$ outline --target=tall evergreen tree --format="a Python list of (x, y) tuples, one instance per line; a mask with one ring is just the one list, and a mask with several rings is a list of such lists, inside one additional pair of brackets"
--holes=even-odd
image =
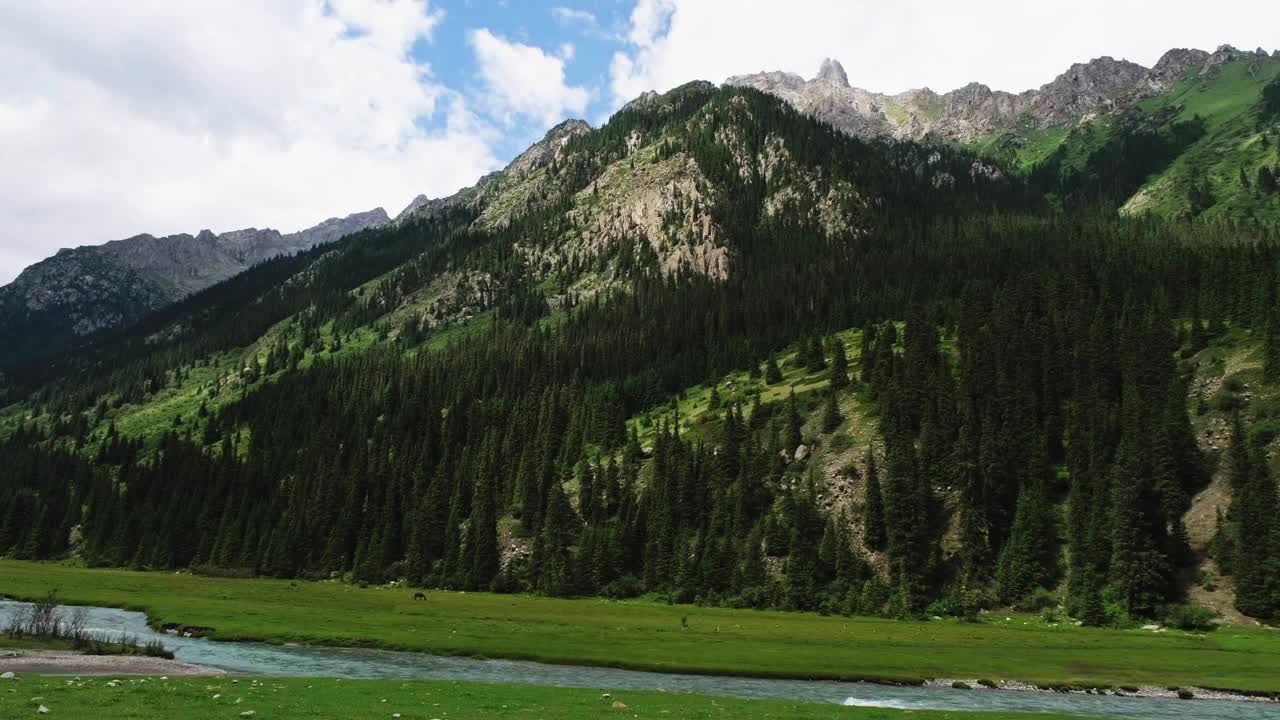
[(874, 550), (882, 550), (886, 548), (887, 539), (885, 520), (884, 502), (874, 453), (868, 448), (865, 457), (866, 478), (865, 491), (865, 502), (863, 544), (868, 548)]

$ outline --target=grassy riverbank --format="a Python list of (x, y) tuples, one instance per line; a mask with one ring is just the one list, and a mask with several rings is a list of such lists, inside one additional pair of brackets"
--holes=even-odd
[(1197, 686), (1262, 691), (1280, 691), (1280, 636), (1269, 630), (1231, 627), (1206, 634), (1052, 627), (1032, 618), (1002, 616), (977, 625), (951, 621), (913, 622), (596, 600), (561, 600), (527, 596), (429, 592), (427, 601), (414, 601), (413, 590), (353, 587), (345, 584), (208, 578), (181, 574), (85, 569), (63, 565), (0, 561), (0, 594), (31, 599), (55, 588), (66, 602), (146, 610), (153, 624), (209, 628), (210, 638), (361, 646), (684, 672), (839, 679), (917, 681), (932, 677), (980, 677), (1052, 684)]
[(33, 716), (41, 704), (50, 709), (50, 717), (92, 717), (98, 720), (250, 717), (263, 720), (377, 718), (476, 720), (495, 718), (556, 718), (562, 720), (611, 717), (632, 718), (771, 720), (1031, 720), (1066, 720), (1066, 716), (985, 712), (909, 711), (770, 700), (742, 700), (709, 696), (651, 692), (614, 692), (606, 694), (595, 690), (447, 682), (397, 681), (339, 681), (330, 679), (220, 678), (121, 679), (113, 687), (109, 678), (20, 677), (14, 681), (0, 681), (0, 717)]

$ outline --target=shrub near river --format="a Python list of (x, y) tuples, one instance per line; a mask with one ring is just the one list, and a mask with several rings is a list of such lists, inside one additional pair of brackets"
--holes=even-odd
[(644, 601), (566, 600), (520, 595), (428, 591), (425, 603), (405, 589), (361, 588), (339, 583), (209, 578), (180, 574), (90, 569), (0, 560), (0, 593), (23, 598), (40, 597), (49, 587), (58, 587), (67, 602), (146, 610), (152, 625), (211, 627), (210, 638), (347, 645), (698, 673), (916, 681), (934, 677), (975, 677), (1022, 680), (1041, 684), (1198, 686), (1260, 691), (1280, 691), (1280, 637), (1263, 629), (1229, 627), (1213, 633), (1126, 631), (1049, 625), (1028, 615), (998, 616), (978, 624), (955, 621), (911, 622), (864, 618), (823, 617), (815, 614), (672, 606)]

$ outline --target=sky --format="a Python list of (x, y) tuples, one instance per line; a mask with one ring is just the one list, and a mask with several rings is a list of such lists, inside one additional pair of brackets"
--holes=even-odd
[(1280, 2), (1255, 0), (1075, 0), (1070, 3), (1005, 0), (868, 2), (855, 0), (286, 0), (0, 0), (0, 284), (9, 282), (25, 267), (61, 249), (147, 233), (158, 235), (260, 226), (291, 232), (333, 217), (383, 206), (393, 217), (417, 195), (445, 196), (503, 165), (561, 120), (577, 116), (597, 126), (626, 101), (649, 89), (665, 90), (695, 78), (721, 82), (730, 75), (781, 69), (812, 77), (824, 56), (839, 59), (854, 85), (885, 93), (926, 86), (941, 92), (978, 80), (998, 89), (1018, 91), (1045, 84), (1073, 63), (1108, 54), (1152, 66), (1169, 47), (1280, 47)]

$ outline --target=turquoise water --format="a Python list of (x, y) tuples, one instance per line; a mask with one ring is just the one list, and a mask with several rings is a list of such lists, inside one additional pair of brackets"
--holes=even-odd
[[(606, 690), (663, 690), (751, 698), (776, 698), (910, 709), (985, 710), (1070, 713), (1089, 716), (1141, 720), (1280, 720), (1280, 704), (1233, 701), (1160, 699), (1066, 694), (885, 686), (863, 683), (760, 679), (718, 676), (671, 674), (517, 661), (436, 656), (419, 653), (293, 645), (222, 642), (169, 635), (149, 629), (142, 613), (106, 608), (89, 608), (89, 630), (109, 637), (127, 633), (143, 641), (160, 638), (179, 660), (246, 674), (354, 678), (416, 678), (595, 688)], [(0, 602), (0, 618), (20, 604)]]

